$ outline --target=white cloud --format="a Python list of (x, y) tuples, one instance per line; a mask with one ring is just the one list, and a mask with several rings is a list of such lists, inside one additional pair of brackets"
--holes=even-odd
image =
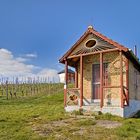
[(28, 53), (30, 54), (25, 54), (25, 57), (30, 58), (37, 58), (37, 54), (33, 53)]
[[(16, 58), (16, 60), (20, 62), (24, 62), (32, 60), (33, 58), (37, 58), (37, 54), (31, 53), (27, 53), (29, 54), (24, 54), (19, 56), (19, 57)], [(7, 50), (10, 54), (11, 52), (10, 53), (7, 49), (6, 52)]]
[(28, 53), (30, 54), (25, 54), (21, 55), (15, 59), (20, 62), (24, 62), (29, 61), (34, 58), (37, 58), (37, 54), (33, 53)]
[[(14, 57), (13, 53), (10, 51), (6, 49), (2, 49), (4, 48), (0, 49), (0, 75), (4, 76), (5, 77), (19, 76), (32, 77), (44, 77), (49, 78), (49, 81), (55, 81), (55, 82), (59, 80), (58, 75), (56, 70), (47, 68), (43, 69), (40, 69), (40, 67), (30, 64), (31, 65), (27, 64), (26, 65), (27, 58), (19, 57)], [(35, 55), (31, 54), (29, 55), (28, 53), (28, 57), (32, 58), (35, 57)], [(41, 70), (37, 73), (34, 73), (34, 71), (39, 70), (39, 69)], [(37, 54), (36, 56), (37, 57)]]
[(7, 76), (16, 75), (24, 75), (31, 74), (34, 68), (35, 69), (36, 67), (32, 65), (28, 65), (24, 63), (23, 62), (23, 58), (22, 60), (18, 58), (15, 58), (12, 53), (12, 52), (9, 51), (5, 49), (0, 49), (0, 74), (9, 77)]
[(1, 50), (0, 48), (0, 59), (5, 59), (6, 60), (14, 58), (13, 57), (13, 56), (11, 52), (7, 50), (2, 48)]
[(16, 60), (20, 62), (25, 62), (29, 59), (21, 57), (17, 57)]

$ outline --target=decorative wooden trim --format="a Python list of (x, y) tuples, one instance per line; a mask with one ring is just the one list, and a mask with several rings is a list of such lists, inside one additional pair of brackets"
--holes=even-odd
[(102, 109), (103, 105), (103, 53), (100, 53), (100, 101), (101, 99), (100, 106)]
[(121, 86), (103, 86), (103, 88), (121, 88)]
[(80, 107), (84, 106), (83, 105), (83, 56), (81, 54), (80, 59)]
[(80, 88), (68, 88), (67, 91), (71, 91), (80, 90)]
[(88, 29), (81, 37), (72, 47), (72, 48), (67, 51), (59, 60), (59, 62), (63, 63), (61, 62), (63, 62), (65, 57), (68, 57), (75, 48), (88, 36), (86, 35), (93, 34), (98, 37), (112, 45), (118, 48), (119, 49), (124, 51), (125, 52), (129, 51), (127, 50), (129, 49), (120, 44), (112, 40), (98, 32), (92, 28), (93, 29)]
[(65, 61), (65, 79), (64, 92), (64, 107), (66, 107), (67, 101), (67, 84), (68, 80), (67, 82), (68, 78), (68, 63), (66, 59)]
[(129, 61), (127, 57), (126, 60), (126, 96), (128, 104), (127, 104), (129, 107)]
[(120, 51), (120, 78), (121, 92), (121, 107), (124, 108), (123, 94), (123, 64), (122, 51)]
[(78, 66), (76, 66), (75, 71), (75, 88), (78, 88)]
[(122, 51), (123, 51), (127, 52), (128, 50), (129, 49), (120, 44), (114, 41), (100, 33), (92, 29), (91, 28), (91, 33), (92, 33), (98, 37), (102, 39), (112, 45), (118, 48)]
[(67, 89), (67, 105), (78, 105), (79, 95), (79, 90), (81, 89), (77, 88), (71, 88)]
[(94, 52), (93, 52), (85, 54), (76, 55), (70, 56), (67, 58), (69, 59), (77, 57), (80, 57), (81, 55), (84, 56), (92, 55), (96, 54), (105, 53), (119, 51), (119, 49), (117, 48), (113, 49), (105, 50)]

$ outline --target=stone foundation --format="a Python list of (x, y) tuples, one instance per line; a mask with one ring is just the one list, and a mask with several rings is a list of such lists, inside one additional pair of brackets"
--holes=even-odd
[(140, 110), (140, 101), (138, 100), (129, 100), (129, 106), (125, 107), (124, 110), (124, 117), (129, 117), (133, 115), (138, 111)]
[[(129, 102), (129, 106), (124, 107), (124, 108), (112, 106), (105, 106), (102, 108), (99, 107), (101, 106), (95, 103), (89, 104), (91, 105), (87, 104), (82, 107), (83, 110), (88, 111), (94, 112), (99, 111), (101, 111), (103, 113), (109, 113), (113, 115), (116, 115), (122, 117), (126, 117), (124, 118), (130, 117), (136, 113), (136, 112), (140, 110), (140, 101), (136, 100), (130, 100)], [(65, 107), (65, 111), (67, 112), (71, 112), (76, 110), (77, 112), (80, 108), (80, 106), (76, 106), (76, 105), (74, 106), (69, 106)]]

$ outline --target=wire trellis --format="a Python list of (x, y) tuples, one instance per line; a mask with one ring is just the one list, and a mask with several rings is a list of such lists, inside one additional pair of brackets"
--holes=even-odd
[(55, 83), (54, 79), (53, 77), (51, 82), (50, 77), (12, 77), (14, 78), (1, 77), (0, 80), (0, 95), (1, 97), (5, 97), (6, 99), (19, 98), (25, 97), (27, 96), (31, 96), (39, 94), (50, 94), (59, 93), (63, 91), (63, 84), (61, 83)]

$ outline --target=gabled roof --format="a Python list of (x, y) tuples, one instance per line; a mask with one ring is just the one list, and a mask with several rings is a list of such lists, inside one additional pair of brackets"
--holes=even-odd
[(127, 50), (129, 49), (120, 44), (112, 40), (98, 32), (94, 29), (93, 28), (92, 26), (89, 26), (87, 30), (81, 37), (71, 48), (72, 49), (70, 49), (60, 58), (59, 62), (63, 62), (65, 58), (67, 58), (78, 45), (90, 34), (92, 34), (96, 36), (106, 42), (125, 52), (129, 51)]
[(105, 36), (97, 31), (91, 26), (89, 26), (87, 30), (74, 45), (62, 56), (59, 60), (60, 63), (64, 63), (64, 60), (68, 58), (69, 56), (76, 48), (83, 40), (84, 42), (84, 40), (87, 36), (91, 34), (94, 35), (104, 41), (120, 50), (124, 52), (125, 56), (130, 60), (131, 60), (135, 67), (140, 71), (140, 63), (139, 59), (135, 56), (133, 52), (126, 47), (120, 44)]

